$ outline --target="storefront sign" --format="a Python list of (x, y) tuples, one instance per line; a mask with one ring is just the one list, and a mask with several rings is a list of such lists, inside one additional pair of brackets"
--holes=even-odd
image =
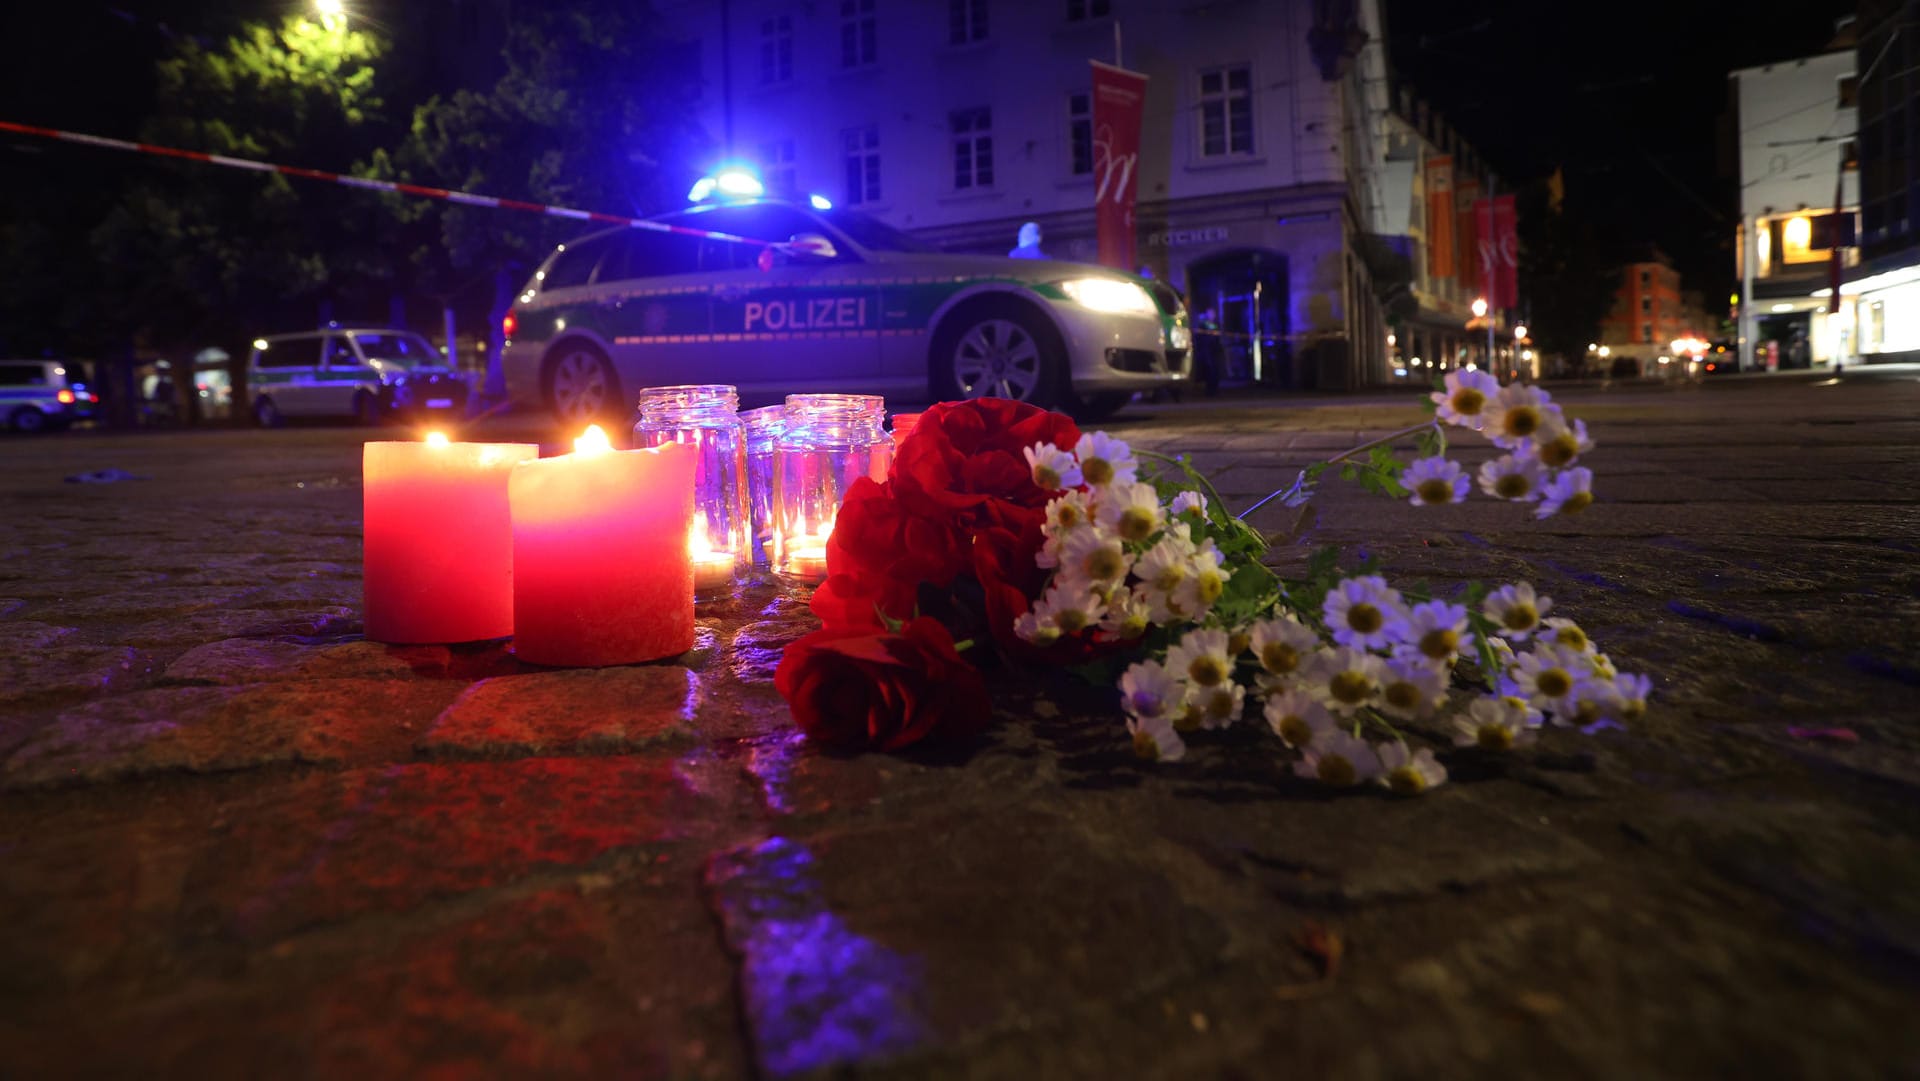
[(1213, 227), (1176, 230), (1147, 234), (1145, 239), (1147, 247), (1179, 247), (1226, 241), (1229, 237), (1229, 227)]

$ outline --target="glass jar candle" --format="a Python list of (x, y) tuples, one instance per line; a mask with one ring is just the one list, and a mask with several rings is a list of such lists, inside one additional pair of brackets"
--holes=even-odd
[(774, 549), (774, 532), (775, 440), (783, 425), (785, 413), (783, 404), (744, 411), (740, 415), (746, 429), (746, 470), (752, 534), (751, 555), (755, 565), (766, 566), (771, 565)]
[(894, 414), (891, 419), (891, 436), (896, 451), (901, 443), (911, 432), (923, 414), (918, 412)]
[(632, 432), (635, 449), (674, 443), (690, 444), (696, 448), (694, 519), (686, 544), (693, 563), (696, 594), (709, 596), (728, 589), (750, 560), (751, 528), (746, 467), (747, 429), (739, 415), (737, 390), (727, 384), (647, 388), (638, 399), (639, 419)]
[(858, 477), (885, 481), (892, 458), (892, 440), (883, 427), (884, 401), (876, 395), (806, 394), (787, 397), (783, 426), (775, 442), (775, 539), (774, 570), (791, 577), (818, 581), (826, 576), (825, 547), (843, 498)]

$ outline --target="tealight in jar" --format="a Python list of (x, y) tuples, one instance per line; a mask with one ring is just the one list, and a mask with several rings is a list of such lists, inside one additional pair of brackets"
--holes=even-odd
[(826, 576), (826, 545), (845, 494), (860, 476), (885, 481), (891, 461), (893, 443), (883, 426), (884, 402), (878, 395), (800, 394), (786, 398), (784, 423), (775, 443), (775, 571), (790, 577), (819, 581)]
[(751, 551), (753, 564), (764, 566), (771, 564), (774, 547), (775, 440), (784, 425), (785, 409), (781, 404), (744, 411), (740, 415), (746, 429), (746, 471), (752, 535)]
[(693, 564), (696, 594), (709, 596), (728, 589), (750, 560), (751, 528), (746, 467), (747, 430), (738, 413), (737, 389), (726, 384), (647, 388), (638, 399), (639, 419), (632, 432), (635, 449), (678, 443), (694, 445), (698, 450), (695, 472), (695, 514), (687, 542)]

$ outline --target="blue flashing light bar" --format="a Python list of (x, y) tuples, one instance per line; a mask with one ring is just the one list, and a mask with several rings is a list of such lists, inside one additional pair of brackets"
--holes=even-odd
[(809, 196), (809, 204), (814, 210), (827, 211), (833, 209), (833, 204), (827, 197), (817, 194), (813, 194)]

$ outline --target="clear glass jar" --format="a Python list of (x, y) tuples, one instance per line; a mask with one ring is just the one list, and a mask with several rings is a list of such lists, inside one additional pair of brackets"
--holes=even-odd
[(774, 500), (775, 474), (775, 441), (784, 424), (785, 408), (782, 404), (743, 411), (740, 415), (746, 430), (746, 472), (752, 534), (751, 555), (755, 565), (766, 566), (771, 564), (774, 547), (775, 523)]
[(884, 401), (879, 395), (807, 394), (787, 397), (783, 427), (775, 442), (775, 531), (774, 570), (789, 577), (816, 580), (826, 577), (825, 546), (841, 503), (854, 481), (863, 476), (884, 482), (892, 459), (892, 440), (883, 427)]
[(917, 412), (894, 414), (891, 419), (891, 434), (896, 453), (900, 444), (911, 432), (923, 414)]
[(694, 566), (696, 594), (709, 595), (727, 590), (750, 561), (751, 524), (746, 467), (747, 430), (738, 413), (738, 393), (732, 385), (653, 387), (642, 391), (638, 401), (639, 419), (632, 432), (636, 449), (676, 442), (693, 445), (699, 450), (695, 473), (695, 517), (687, 542)]

